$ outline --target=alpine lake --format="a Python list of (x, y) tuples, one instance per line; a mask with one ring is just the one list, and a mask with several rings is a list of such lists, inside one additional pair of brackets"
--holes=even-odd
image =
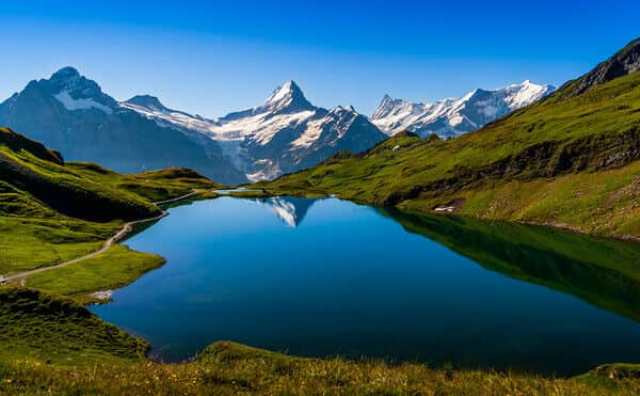
[(553, 229), (502, 222), (483, 222), (459, 217), (421, 215), (364, 206), (332, 198), (317, 200), (289, 197), (250, 199), (223, 197), (174, 207), (167, 216), (124, 242), (135, 250), (159, 254), (167, 259), (165, 266), (148, 273), (129, 286), (115, 291), (111, 303), (90, 307), (99, 317), (151, 342), (151, 356), (166, 362), (188, 360), (213, 341), (226, 340), (301, 356), (420, 362), (435, 367), (444, 366), (518, 371), (565, 376), (582, 373), (601, 363), (640, 360), (640, 244), (591, 237)]

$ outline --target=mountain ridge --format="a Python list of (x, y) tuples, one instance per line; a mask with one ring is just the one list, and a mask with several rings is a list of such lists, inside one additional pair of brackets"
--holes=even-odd
[(245, 182), (246, 178), (234, 169), (214, 141), (204, 144), (183, 131), (168, 125), (161, 126), (136, 112), (121, 106), (115, 99), (103, 92), (96, 82), (85, 77), (72, 67), (64, 67), (51, 75), (49, 79), (31, 80), (23, 90), (0, 104), (0, 125), (7, 125), (60, 152), (69, 160), (95, 162), (122, 172), (137, 172), (177, 166), (191, 168), (217, 180), (231, 184)]
[(512, 84), (506, 87), (492, 91), (478, 88), (458, 98), (447, 98), (431, 103), (415, 103), (400, 99), (393, 99), (388, 94), (384, 96), (379, 105), (369, 119), (388, 135), (393, 135), (399, 132), (407, 130), (425, 137), (430, 134), (436, 134), (442, 137), (454, 137), (480, 128), (516, 110), (529, 105), (553, 92), (556, 88), (551, 85), (542, 85), (534, 84), (529, 79), (519, 84)]
[(562, 97), (570, 97), (579, 95), (589, 91), (595, 86), (605, 83), (640, 70), (640, 37), (629, 43), (606, 60), (600, 63), (587, 73), (578, 79), (566, 83), (561, 87), (563, 93)]
[(149, 102), (149, 106), (142, 106), (140, 100), (122, 102), (122, 105), (136, 111), (157, 122), (173, 124), (219, 143), (227, 156), (233, 159), (234, 166), (243, 172), (249, 180), (254, 181), (273, 178), (285, 173), (294, 172), (316, 164), (330, 157), (340, 151), (363, 152), (387, 137), (351, 106), (347, 107), (337, 106), (329, 110), (312, 105), (306, 98), (300, 87), (290, 79), (274, 90), (261, 105), (245, 110), (231, 113), (215, 119), (193, 116), (188, 113), (159, 107), (157, 103)]

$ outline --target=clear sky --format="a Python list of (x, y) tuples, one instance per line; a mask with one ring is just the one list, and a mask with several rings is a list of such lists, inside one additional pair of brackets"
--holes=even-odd
[(257, 1), (67, 0), (0, 0), (0, 96), (2, 100), (24, 87), (29, 80), (47, 77), (62, 66), (71, 65), (100, 84), (104, 91), (121, 100), (137, 94), (153, 94), (170, 107), (214, 117), (260, 104), (283, 80), (296, 80), (312, 103), (326, 107), (350, 104), (369, 115), (384, 94), (422, 102), (460, 95), (474, 88), (495, 88), (527, 79), (557, 85), (584, 72), (640, 34), (640, 0), (437, 1), (358, 1), (340, 0)]

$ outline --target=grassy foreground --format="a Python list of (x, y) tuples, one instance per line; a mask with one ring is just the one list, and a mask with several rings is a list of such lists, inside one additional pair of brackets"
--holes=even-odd
[(153, 363), (143, 357), (147, 344), (103, 322), (74, 302), (23, 289), (0, 289), (0, 394), (57, 395), (177, 395), (294, 394), (441, 395), (445, 394), (474, 395), (501, 394), (524, 395), (634, 395), (640, 392), (640, 367), (633, 365), (607, 365), (577, 378), (557, 379), (521, 374), (466, 370), (432, 369), (424, 365), (413, 363), (390, 365), (382, 361), (350, 361), (338, 358), (328, 359), (298, 358), (227, 342), (219, 342), (207, 348), (191, 362), (172, 364)]
[(222, 341), (211, 346), (195, 362), (169, 365), (149, 362), (101, 363), (90, 366), (68, 367), (51, 366), (36, 360), (23, 360), (0, 365), (0, 393), (5, 394), (23, 394), (38, 395), (61, 394), (130, 395), (326, 395), (340, 394), (349, 395), (587, 395), (637, 395), (640, 389), (637, 378), (638, 367), (622, 366), (607, 366), (577, 378), (569, 379), (548, 379), (532, 376), (490, 372), (433, 370), (421, 365), (413, 364), (390, 366), (382, 362), (352, 362), (339, 359), (316, 360), (295, 358)]

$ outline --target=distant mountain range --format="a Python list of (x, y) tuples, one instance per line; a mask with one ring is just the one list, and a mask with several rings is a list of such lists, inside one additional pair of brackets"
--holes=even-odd
[(215, 120), (192, 115), (184, 112), (169, 109), (162, 105), (157, 98), (148, 96), (138, 96), (122, 103), (123, 107), (133, 110), (163, 126), (171, 126), (206, 136), (220, 145), (227, 157), (231, 159), (235, 167), (253, 181), (274, 178), (284, 173), (289, 173), (315, 165), (340, 151), (362, 152), (387, 137), (364, 116), (359, 114), (351, 107), (347, 108), (339, 106), (329, 110), (313, 106), (305, 97), (300, 88), (292, 81), (288, 81), (273, 92), (263, 105), (246, 110), (232, 113)]
[(141, 94), (121, 103), (102, 91), (97, 83), (83, 76), (74, 68), (65, 67), (46, 79), (30, 82), (22, 92), (15, 94), (0, 105), (0, 124), (14, 128), (60, 152), (69, 160), (96, 162), (122, 172), (133, 172), (175, 166), (191, 168), (217, 181), (232, 184), (269, 179), (316, 165), (339, 152), (364, 152), (394, 133), (405, 130), (413, 131), (423, 136), (433, 133), (443, 136), (453, 136), (476, 129), (548, 94), (554, 88), (526, 82), (495, 91), (476, 90), (459, 99), (449, 99), (431, 104), (411, 103), (386, 96), (370, 120), (350, 106), (326, 109), (312, 105), (295, 82), (289, 81), (276, 89), (262, 105), (247, 110), (231, 113), (216, 120), (165, 107), (157, 97)]
[(432, 103), (414, 103), (400, 99), (393, 99), (385, 94), (380, 104), (371, 117), (372, 122), (388, 135), (393, 135), (402, 131), (409, 131), (424, 137), (431, 134), (435, 134), (441, 137), (454, 137), (477, 129), (508, 114), (513, 111), (526, 106), (548, 95), (554, 91), (555, 87), (548, 85), (537, 85), (528, 80), (520, 84), (515, 84), (493, 91), (477, 89), (468, 93), (462, 97), (446, 99)]
[(82, 76), (74, 68), (66, 67), (53, 74), (50, 79), (31, 81), (22, 92), (15, 94), (0, 105), (0, 125), (9, 126), (50, 147), (61, 152), (66, 159), (72, 160), (96, 162), (122, 172), (130, 172), (178, 166), (192, 168), (213, 179), (228, 183), (245, 180), (243, 174), (237, 171), (223, 155), (219, 146), (213, 142), (200, 143), (174, 128), (162, 127), (137, 113), (121, 106), (115, 99), (103, 92), (97, 83)]

